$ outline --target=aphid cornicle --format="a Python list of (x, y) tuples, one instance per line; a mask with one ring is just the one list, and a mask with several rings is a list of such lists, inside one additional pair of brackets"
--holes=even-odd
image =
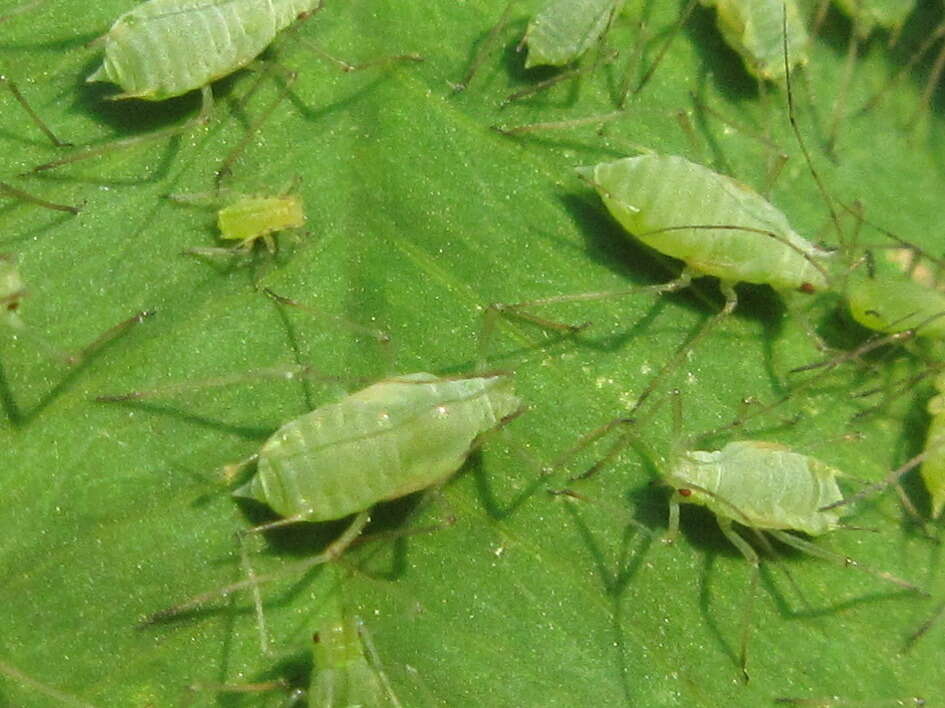
[(792, 67), (807, 63), (806, 49), (808, 38), (803, 18), (794, 0), (699, 0), (703, 5), (715, 8), (718, 28), (728, 44), (741, 56), (747, 70), (761, 80), (774, 80), (785, 77), (784, 40), (784, 26), (787, 25), (787, 42), (791, 50), (790, 63)]

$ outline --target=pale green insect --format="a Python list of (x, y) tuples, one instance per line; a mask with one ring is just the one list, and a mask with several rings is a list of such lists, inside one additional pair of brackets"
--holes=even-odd
[(762, 80), (776, 80), (785, 77), (784, 36), (785, 21), (787, 29), (787, 42), (791, 50), (789, 61), (791, 67), (805, 64), (808, 60), (806, 50), (809, 40), (802, 16), (794, 0), (699, 0), (705, 6), (715, 8), (718, 28), (730, 47), (740, 55), (749, 73)]
[(827, 277), (823, 264), (829, 261), (831, 253), (811, 243), (795, 232), (783, 213), (746, 185), (678, 156), (649, 154), (576, 169), (578, 173), (594, 187), (615, 219), (638, 240), (662, 253), (682, 260), (693, 275), (709, 275), (719, 278), (724, 288), (738, 282), (767, 284), (779, 291), (800, 290), (808, 293), (827, 288)]
[(105, 54), (102, 66), (88, 77), (88, 81), (108, 81), (119, 85), (124, 91), (114, 98), (135, 98), (158, 101), (181, 95), (198, 88), (208, 90), (209, 84), (249, 64), (271, 43), (277, 34), (298, 19), (314, 12), (320, 5), (320, 0), (274, 0), (262, 3), (255, 0), (148, 0), (120, 16), (100, 41), (104, 42)]
[(855, 277), (848, 282), (846, 293), (847, 304), (852, 318), (860, 324), (874, 331), (890, 334), (915, 329), (916, 336), (936, 340), (945, 339), (945, 315), (945, 302), (945, 294), (911, 279), (897, 278)]
[(320, 626), (314, 637), (314, 666), (308, 694), (308, 706), (320, 708), (346, 708), (353, 706), (401, 708), (402, 704), (392, 689), (368, 630), (361, 619), (349, 610), (339, 593), (333, 593), (333, 598), (326, 603), (329, 607), (328, 617)]
[(255, 457), (257, 470), (253, 478), (233, 494), (262, 502), (289, 521), (328, 521), (356, 514), (366, 522), (367, 509), (382, 501), (394, 499), (442, 482), (460, 469), (477, 437), (511, 417), (520, 408), (521, 402), (514, 394), (512, 377), (506, 374), (463, 378), (441, 378), (428, 373), (417, 373), (384, 380), (332, 404), (327, 404), (284, 425), (266, 441)]
[(565, 66), (579, 59), (600, 40), (614, 17), (620, 12), (625, 0), (550, 0), (529, 22), (523, 42), (528, 48), (525, 67), (546, 66)]
[(908, 16), (916, 6), (916, 0), (833, 0), (834, 4), (853, 21), (855, 30), (858, 36), (865, 38), (871, 34), (876, 27), (895, 32), (900, 29)]
[[(303, 227), (306, 220), (301, 196), (292, 192), (291, 186), (279, 195), (235, 195), (234, 200), (217, 211), (217, 222), (220, 240), (237, 243), (229, 248), (192, 248), (185, 251), (191, 254), (207, 256), (247, 254), (260, 240), (271, 254), (276, 250), (274, 235), (279, 232)], [(187, 195), (168, 195), (175, 201), (187, 204), (219, 203), (219, 193)]]
[[(233, 492), (234, 496), (253, 500), (268, 506), (283, 519), (253, 528), (255, 532), (303, 521), (312, 522), (336, 520), (355, 515), (345, 530), (321, 553), (301, 564), (306, 568), (335, 560), (355, 541), (368, 522), (371, 506), (443, 483), (463, 465), (478, 437), (514, 418), (521, 410), (521, 400), (514, 394), (514, 381), (509, 373), (449, 378), (421, 372), (385, 379), (333, 403), (322, 406), (281, 426), (257, 452), (234, 468), (256, 462), (254, 477)], [(175, 615), (215, 598), (245, 588), (256, 588), (263, 579), (251, 578), (210, 592), (150, 616), (149, 622)], [(140, 392), (98, 398), (102, 401), (122, 401), (142, 398), (155, 392)]]

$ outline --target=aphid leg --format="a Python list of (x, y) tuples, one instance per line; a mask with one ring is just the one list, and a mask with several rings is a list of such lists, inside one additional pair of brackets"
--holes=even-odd
[(629, 412), (631, 416), (639, 410), (656, 389), (663, 377), (682, 363), (685, 358), (719, 323), (732, 314), (738, 303), (737, 294), (732, 283), (720, 280), (719, 285), (725, 298), (725, 302), (722, 309), (703, 324), (695, 335), (682, 344), (673, 355), (648, 382), (646, 387), (641, 393)]
[(840, 127), (843, 122), (847, 117), (844, 112), (859, 52), (859, 46), (860, 42), (858, 33), (853, 29), (850, 33), (846, 56), (838, 86), (836, 90), (829, 120), (825, 146), (825, 150), (828, 155), (834, 155)]
[(599, 51), (596, 59), (587, 65), (563, 71), (549, 78), (522, 89), (507, 96), (500, 104), (500, 109), (511, 103), (525, 99), (547, 90), (553, 86), (564, 81), (573, 79), (579, 76), (591, 73), (601, 64), (608, 64), (616, 58), (616, 53), (614, 52), (602, 57)]
[(16, 83), (7, 76), (0, 74), (0, 84), (5, 85), (9, 90), (15, 99), (27, 113), (35, 124), (56, 147), (69, 147), (73, 144), (59, 139), (30, 105), (20, 91)]
[(903, 708), (909, 706), (921, 707), (926, 705), (925, 699), (919, 696), (864, 701), (858, 700), (849, 700), (834, 696), (824, 698), (805, 698), (779, 697), (774, 699), (775, 704), (788, 704), (802, 706), (807, 706), (811, 708)]
[(19, 669), (4, 661), (0, 661), (0, 674), (1, 674), (29, 689), (57, 701), (63, 705), (72, 706), (76, 708), (94, 708), (91, 704), (84, 701), (75, 696), (66, 693), (41, 682), (19, 670)]
[(170, 396), (185, 392), (232, 385), (267, 379), (290, 381), (301, 379), (335, 384), (345, 382), (343, 378), (326, 374), (309, 365), (289, 364), (252, 370), (247, 372), (172, 384), (152, 389), (116, 394), (98, 396), (94, 400), (98, 402), (122, 402), (162, 396)]
[(674, 26), (670, 29), (664, 42), (653, 61), (640, 79), (635, 88), (631, 89), (632, 71), (636, 63), (631, 59), (626, 68), (617, 104), (620, 109), (624, 108), (630, 95), (637, 95), (648, 84), (669, 48), (688, 20), (697, 4), (697, 0), (690, 0), (681, 13)]
[(757, 590), (758, 579), (760, 574), (760, 560), (757, 553), (751, 545), (734, 530), (732, 520), (717, 516), (719, 527), (723, 534), (742, 554), (751, 567), (751, 572), (745, 605), (743, 612), (740, 635), (739, 664), (743, 680), (748, 683), (749, 677), (747, 666), (748, 644), (752, 617)]
[(602, 124), (617, 120), (626, 116), (626, 111), (621, 110), (610, 113), (579, 118), (517, 125), (497, 124), (490, 125), (491, 129), (503, 135), (512, 136), (549, 130), (571, 129), (587, 125), (593, 125)]
[(524, 309), (544, 305), (569, 302), (581, 302), (614, 298), (647, 293), (661, 295), (677, 291), (690, 285), (693, 275), (685, 268), (678, 278), (666, 283), (643, 286), (632, 286), (615, 290), (589, 292), (554, 296), (513, 303), (492, 303), (485, 309), (480, 337), (480, 363), (485, 362), (491, 340), (496, 328), (499, 316), (520, 319), (544, 329), (554, 330), (568, 334), (574, 334), (590, 326), (591, 322), (585, 322), (577, 325), (559, 322), (532, 314)]
[(384, 669), (379, 655), (370, 633), (365, 624), (360, 618), (354, 617), (358, 635), (363, 645), (366, 657), (375, 674), (382, 685), (387, 696), (394, 708), (401, 708), (402, 704), (397, 697), (393, 689), (389, 679)]
[[(291, 575), (301, 574), (313, 567), (337, 560), (348, 547), (356, 540), (370, 519), (370, 511), (362, 511), (355, 515), (347, 528), (319, 554), (299, 562), (290, 564), (279, 571), (264, 575), (257, 575), (193, 597), (174, 606), (149, 615), (142, 620), (140, 625), (144, 626), (165, 621), (204, 605), (213, 600), (226, 597), (235, 592), (279, 579)], [(244, 534), (261, 532), (276, 527), (301, 520), (293, 517), (292, 521), (286, 519), (254, 527), (243, 532)]]
[(11, 9), (4, 15), (0, 16), (0, 23), (3, 23), (16, 15), (30, 11), (46, 2), (48, 0), (32, 0), (31, 2), (27, 2)]
[[(48, 170), (101, 155), (121, 150), (152, 141), (176, 136), (186, 132), (195, 127), (206, 124), (212, 115), (213, 107), (213, 99), (211, 86), (208, 85), (201, 87), (201, 107), (197, 115), (185, 121), (180, 125), (158, 130), (151, 133), (114, 140), (98, 145), (82, 148), (65, 157), (35, 167), (29, 172), (36, 172)], [(112, 98), (118, 99), (120, 95)]]
[(875, 569), (864, 565), (850, 557), (830, 551), (784, 531), (776, 530), (769, 530), (770, 534), (779, 541), (785, 544), (808, 554), (841, 564), (846, 567), (852, 567), (885, 581), (892, 583), (910, 591), (925, 595), (929, 594), (917, 586), (888, 572)]
[(492, 53), (500, 34), (508, 24), (512, 8), (517, 4), (517, 0), (511, 0), (506, 6), (498, 22), (492, 27), (487, 35), (479, 45), (466, 72), (458, 83), (448, 82), (454, 93), (462, 92), (467, 88), (481, 66)]
[(913, 632), (909, 636), (906, 641), (903, 652), (909, 651), (945, 614), (945, 601), (942, 601), (928, 619), (924, 622)]
[(217, 170), (215, 176), (215, 182), (218, 190), (223, 179), (231, 174), (232, 166), (241, 155), (254, 137), (288, 95), (292, 85), (297, 80), (297, 73), (271, 61), (257, 61), (251, 63), (247, 68), (259, 71), (259, 76), (253, 86), (241, 100), (241, 103), (247, 101), (271, 71), (275, 71), (282, 75), (284, 83), (280, 88), (279, 94), (250, 125), (241, 139), (230, 151)]
[(346, 318), (327, 313), (316, 307), (302, 303), (280, 295), (268, 288), (264, 288), (263, 292), (278, 304), (293, 307), (320, 319), (328, 319), (337, 325), (354, 333), (366, 336), (374, 340), (383, 356), (386, 370), (391, 370), (394, 359), (393, 341), (389, 333), (381, 329), (366, 326), (352, 321)]
[(0, 192), (24, 201), (38, 205), (51, 210), (62, 211), (76, 215), (81, 211), (81, 207), (59, 204), (45, 200), (30, 193), (3, 182), (0, 182)]

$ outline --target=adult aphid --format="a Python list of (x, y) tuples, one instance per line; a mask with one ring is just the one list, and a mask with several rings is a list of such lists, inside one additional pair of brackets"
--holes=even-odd
[[(485, 333), (490, 334), (497, 314), (507, 313), (550, 328), (574, 331), (578, 328), (534, 316), (525, 310), (535, 305), (603, 299), (647, 292), (663, 294), (686, 288), (695, 277), (717, 276), (725, 301), (723, 308), (663, 369), (663, 373), (725, 316), (734, 310), (738, 301), (734, 285), (743, 282), (769, 285), (780, 292), (798, 291), (812, 294), (828, 287), (827, 266), (832, 253), (807, 241), (793, 230), (784, 214), (757, 193), (741, 183), (678, 156), (649, 154), (578, 169), (578, 174), (594, 187), (615, 219), (638, 240), (664, 254), (681, 260), (685, 265), (679, 277), (664, 284), (649, 286), (633, 286), (625, 289), (553, 296), (515, 304), (494, 304), (486, 311)], [(642, 394), (634, 408), (638, 408), (652, 391), (651, 387)]]
[[(152, 101), (161, 101), (201, 89), (202, 103), (199, 115), (179, 126), (82, 150), (68, 157), (38, 166), (33, 171), (49, 169), (143, 141), (175, 135), (209, 119), (212, 105), (212, 83), (250, 64), (271, 44), (277, 34), (297, 20), (305, 19), (322, 8), (322, 0), (272, 0), (266, 3), (255, 0), (148, 0), (119, 17), (108, 32), (98, 40), (104, 47), (105, 54), (102, 65), (87, 78), (90, 82), (105, 81), (117, 84), (122, 90), (114, 99), (133, 98)], [(400, 58), (418, 60), (416, 56), (408, 55)], [(361, 68), (345, 64), (347, 70)]]
[(786, 63), (784, 58), (785, 26), (787, 34), (786, 38), (792, 52), (788, 62), (792, 67), (807, 63), (806, 47), (809, 41), (802, 16), (794, 0), (699, 0), (703, 5), (715, 8), (718, 28), (730, 47), (740, 55), (748, 72), (759, 79), (769, 81), (784, 78), (786, 71)]
[(679, 392), (673, 393), (673, 426), (676, 443), (668, 459), (656, 453), (633, 429), (634, 420), (619, 419), (585, 436), (567, 455), (572, 455), (615, 429), (624, 428), (622, 436), (603, 460), (580, 477), (588, 477), (614, 458), (628, 444), (647, 457), (665, 485), (671, 489), (667, 542), (675, 539), (679, 531), (680, 505), (688, 504), (702, 505), (714, 514), (721, 531), (751, 565), (750, 592), (746, 602), (739, 660), (743, 676), (747, 679), (747, 654), (749, 622), (761, 560), (756, 550), (736, 529), (737, 525), (748, 528), (767, 550), (773, 550), (763, 534), (805, 553), (852, 567), (909, 590), (921, 592), (916, 586), (889, 573), (864, 566), (851, 558), (820, 547), (792, 532), (818, 537), (842, 527), (841, 512), (824, 509), (844, 499), (836, 480), (843, 474), (827, 464), (777, 443), (754, 440), (732, 441), (719, 450), (688, 449), (691, 442), (681, 440), (682, 415)]
[[(283, 519), (253, 528), (258, 531), (304, 521), (317, 522), (354, 517), (345, 530), (321, 553), (303, 563), (306, 568), (336, 559), (354, 542), (368, 522), (371, 506), (440, 484), (460, 469), (479, 437), (515, 416), (522, 408), (511, 375), (502, 373), (465, 377), (439, 377), (425, 372), (387, 378), (331, 404), (326, 404), (281, 426), (263, 445), (259, 451), (238, 465), (257, 463), (253, 478), (233, 492), (235, 496), (265, 503)], [(150, 617), (151, 621), (180, 613), (207, 600), (258, 584), (264, 578), (253, 578), (200, 596)], [(147, 391), (99, 398), (103, 401), (131, 400), (154, 394)]]

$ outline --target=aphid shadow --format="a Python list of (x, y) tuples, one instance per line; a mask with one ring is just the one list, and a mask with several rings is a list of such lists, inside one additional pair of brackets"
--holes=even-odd
[[(727, 45), (716, 26), (715, 10), (704, 7), (700, 4), (692, 12), (685, 26), (685, 30), (700, 60), (699, 64), (703, 73), (699, 80), (701, 84), (709, 76), (713, 81), (715, 90), (731, 102), (756, 101), (759, 95), (758, 81), (749, 74), (741, 57)], [(684, 7), (687, 3), (683, 0), (680, 7)]]
[(277, 426), (265, 428), (261, 427), (236, 424), (205, 416), (173, 405), (136, 400), (114, 402), (108, 405), (121, 405), (152, 414), (172, 417), (182, 422), (226, 435), (257, 443), (257, 447), (273, 433)]
[(514, 497), (503, 504), (498, 500), (491, 483), (492, 476), (483, 463), (483, 457), (480, 451), (476, 450), (469, 457), (463, 469), (465, 474), (469, 474), (472, 478), (482, 507), (491, 519), (498, 521), (503, 521), (515, 514), (522, 505), (537, 494), (542, 494), (547, 481), (537, 469), (531, 480)]

